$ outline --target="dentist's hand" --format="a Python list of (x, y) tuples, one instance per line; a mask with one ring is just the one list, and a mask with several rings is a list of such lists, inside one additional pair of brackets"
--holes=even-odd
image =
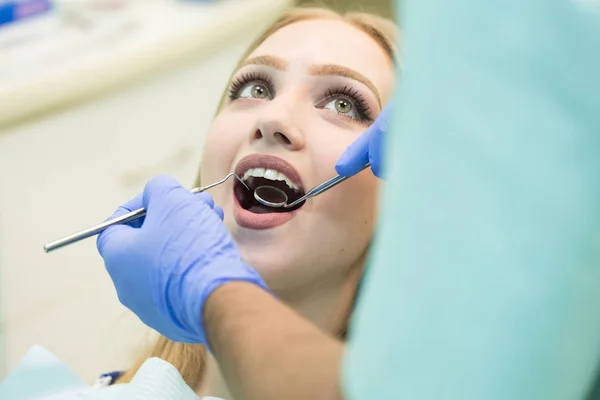
[(113, 214), (113, 218), (143, 206), (148, 211), (143, 221), (136, 221), (128, 225), (119, 225), (108, 228), (98, 237), (97, 246), (115, 286), (120, 302), (131, 310), (146, 324), (171, 340), (182, 342), (207, 344), (203, 323), (203, 309), (208, 296), (219, 286), (230, 281), (249, 281), (267, 290), (266, 285), (257, 273), (243, 261), (229, 232), (222, 222), (223, 211), (214, 205), (212, 198), (206, 193), (194, 195), (172, 178), (165, 176), (159, 176), (149, 181), (141, 195), (123, 205)]
[(354, 142), (350, 145), (338, 160), (336, 164), (336, 169), (337, 173), (343, 176), (351, 176), (360, 172), (365, 165), (370, 162), (373, 173), (378, 177), (382, 178), (383, 154), (383, 145), (384, 137), (389, 129), (395, 102), (391, 101), (383, 110), (371, 126)]

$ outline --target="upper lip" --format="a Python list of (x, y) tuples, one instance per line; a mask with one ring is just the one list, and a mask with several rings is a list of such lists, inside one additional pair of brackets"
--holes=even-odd
[(275, 156), (260, 154), (254, 154), (245, 157), (239, 161), (235, 168), (235, 174), (241, 177), (248, 170), (252, 168), (261, 168), (272, 169), (282, 173), (285, 175), (303, 190), (304, 186), (301, 177), (295, 168), (288, 162), (281, 158)]

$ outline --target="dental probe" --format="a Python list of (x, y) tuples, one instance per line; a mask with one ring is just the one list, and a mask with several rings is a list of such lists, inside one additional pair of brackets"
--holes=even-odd
[[(109, 227), (118, 224), (125, 224), (140, 218), (146, 215), (146, 211), (145, 208), (139, 208), (116, 218), (106, 221), (102, 223), (52, 242), (49, 243), (44, 246), (44, 251), (47, 253), (90, 237), (99, 234)], [(250, 190), (243, 180), (234, 173), (230, 173), (226, 177), (219, 181), (209, 185), (195, 188), (190, 191), (193, 194), (200, 193), (226, 182), (232, 176), (236, 178), (246, 189)]]

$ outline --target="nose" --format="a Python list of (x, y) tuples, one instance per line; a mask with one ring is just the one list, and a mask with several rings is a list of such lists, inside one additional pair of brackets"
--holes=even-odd
[(255, 144), (261, 144), (267, 146), (281, 146), (289, 150), (294, 151), (302, 149), (306, 143), (304, 137), (297, 121), (300, 116), (294, 110), (293, 104), (287, 104), (291, 103), (285, 99), (274, 99), (264, 106), (258, 119), (256, 127), (253, 131), (251, 138), (251, 142)]

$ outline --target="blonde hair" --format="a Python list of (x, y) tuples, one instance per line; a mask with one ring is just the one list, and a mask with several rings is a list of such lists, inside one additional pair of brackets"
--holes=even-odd
[[(296, 7), (288, 10), (279, 18), (251, 44), (241, 58), (233, 73), (235, 73), (243, 61), (263, 42), (271, 35), (287, 25), (302, 21), (318, 19), (330, 19), (344, 21), (362, 30), (374, 39), (389, 56), (393, 63), (397, 63), (398, 50), (397, 45), (398, 29), (394, 22), (375, 15), (361, 12), (352, 12), (341, 14), (329, 9), (321, 7)], [(185, 381), (192, 389), (199, 385), (205, 369), (205, 358), (206, 354), (204, 345), (177, 343), (160, 336), (153, 347), (141, 357), (137, 361), (117, 382), (129, 382), (146, 359), (153, 357), (158, 357), (170, 363), (177, 368)], [(227, 101), (227, 90), (225, 90), (218, 107), (217, 114)], [(195, 186), (200, 186), (200, 174), (198, 174)], [(339, 333), (340, 338), (345, 338), (346, 329)]]

